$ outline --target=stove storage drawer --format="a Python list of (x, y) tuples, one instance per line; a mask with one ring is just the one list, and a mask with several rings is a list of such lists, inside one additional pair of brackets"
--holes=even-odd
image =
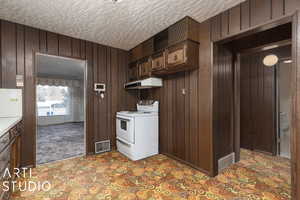
[(121, 116), (117, 116), (116, 125), (116, 133), (118, 138), (122, 139), (122, 140), (132, 144), (136, 143), (135, 142), (134, 125), (134, 118), (127, 117)]

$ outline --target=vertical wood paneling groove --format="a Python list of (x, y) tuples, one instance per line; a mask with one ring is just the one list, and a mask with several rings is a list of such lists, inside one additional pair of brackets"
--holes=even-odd
[(1, 44), (2, 60), (1, 58), (2, 66), (2, 75), (3, 87), (10, 88), (15, 88), (16, 72), (16, 67), (17, 63), (16, 58), (16, 25), (8, 22), (6, 21), (2, 21), (1, 37), (5, 37), (7, 39), (3, 40), (2, 40)]
[(221, 16), (221, 37), (226, 37), (229, 33), (229, 11), (226, 11), (222, 13)]
[[(107, 82), (107, 101), (107, 105), (106, 109), (107, 115), (107, 133), (112, 133), (112, 108), (111, 104), (112, 100), (112, 90), (111, 86), (112, 84), (111, 67), (111, 48), (109, 48), (108, 47), (106, 56), (107, 68), (106, 72)], [(112, 134), (108, 134), (108, 139), (113, 140), (114, 138)]]
[(24, 51), (25, 47), (24, 40), (24, 27), (21, 25), (17, 25), (17, 48), (16, 46), (17, 54), (17, 59), (16, 57), (17, 63), (17, 67), (16, 74), (20, 75), (24, 75)]
[(47, 36), (45, 31), (41, 30), (39, 30), (39, 52), (42, 53), (46, 53), (47, 51), (47, 38), (46, 38)]
[(250, 12), (250, 2), (249, 0), (247, 1), (242, 3), (241, 6), (241, 29), (243, 30), (249, 28), (251, 23)]
[(250, 0), (250, 10), (251, 26), (255, 26), (263, 23), (267, 21), (271, 20), (271, 0)]
[[(93, 83), (97, 83), (99, 82), (98, 79), (98, 45), (94, 43), (92, 44), (93, 56)], [(93, 104), (92, 104), (94, 112), (93, 113), (93, 119), (98, 119), (99, 115), (99, 105), (98, 96), (96, 93), (92, 93)], [(94, 127), (94, 140), (97, 141), (99, 137), (100, 134), (99, 133), (98, 124), (99, 122), (95, 123), (93, 123)]]
[(241, 5), (239, 5), (229, 10), (229, 17), (228, 28), (229, 26), (228, 30), (229, 34), (233, 34), (239, 32), (241, 29)]
[(47, 32), (47, 53), (53, 55), (58, 55), (59, 51), (58, 53), (58, 42), (59, 44), (58, 36), (57, 34), (49, 32)]
[(186, 93), (184, 97), (186, 98), (184, 100), (185, 104), (184, 108), (185, 122), (185, 128), (184, 133), (185, 131), (185, 159), (190, 162), (190, 154), (191, 156), (190, 148), (189, 148), (191, 144), (190, 143), (190, 118), (189, 114), (190, 100), (190, 72), (185, 72), (185, 77), (184, 82)]
[(282, 17), (284, 14), (284, 0), (272, 0), (272, 19), (274, 19)]

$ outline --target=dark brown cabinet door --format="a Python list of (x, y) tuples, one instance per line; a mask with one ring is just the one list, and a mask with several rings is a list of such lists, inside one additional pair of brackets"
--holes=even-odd
[(181, 45), (169, 48), (167, 51), (166, 62), (167, 67), (170, 68), (175, 67), (179, 65), (185, 64), (187, 60), (186, 52), (187, 50), (187, 45), (185, 44), (183, 44)]
[(152, 57), (152, 71), (157, 71), (165, 69), (165, 52), (162, 52), (162, 53), (155, 55)]
[(149, 60), (144, 61), (139, 64), (139, 68), (140, 74), (139, 73), (140, 78), (146, 78), (151, 76), (151, 69), (152, 63), (151, 59), (147, 59)]
[(132, 64), (129, 68), (128, 77), (129, 81), (133, 81), (138, 80), (139, 76), (139, 69), (137, 64)]

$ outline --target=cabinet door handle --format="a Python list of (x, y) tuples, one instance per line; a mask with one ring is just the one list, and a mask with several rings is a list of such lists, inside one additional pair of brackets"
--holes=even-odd
[(158, 66), (159, 68), (160, 63), (158, 60), (156, 63), (157, 68)]
[(174, 56), (174, 61), (177, 61), (178, 58), (176, 54)]

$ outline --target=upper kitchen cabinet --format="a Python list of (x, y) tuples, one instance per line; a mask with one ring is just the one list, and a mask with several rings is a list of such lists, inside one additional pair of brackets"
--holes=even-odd
[[(158, 74), (156, 75), (163, 74), (169, 74), (181, 71), (185, 71), (193, 69), (198, 68), (199, 62), (199, 44), (190, 40), (186, 40), (186, 41), (176, 44), (167, 48), (165, 51), (163, 55), (165, 62), (163, 66), (158, 69), (153, 71), (153, 74)], [(162, 61), (162, 56), (161, 59)]]
[(154, 40), (154, 52), (157, 52), (163, 50), (168, 47), (168, 29), (165, 30), (157, 34), (152, 38), (154, 38), (153, 42)]
[(186, 17), (181, 20), (167, 28), (141, 44), (134, 48), (130, 51), (131, 57), (130, 62), (139, 62), (139, 78), (147, 77), (153, 75), (160, 75), (174, 73), (179, 71), (183, 71), (192, 69), (198, 67), (199, 51), (199, 23), (191, 18), (190, 17)]
[(152, 55), (152, 54), (154, 51), (154, 38), (151, 38), (137, 46), (130, 51), (130, 61), (133, 62), (134, 62), (148, 56)]
[(152, 64), (151, 58), (146, 58), (141, 61), (140, 62), (138, 66), (139, 66), (139, 77), (143, 79), (144, 78), (150, 77), (151, 76), (151, 72)]
[(135, 47), (130, 51), (130, 62), (136, 62), (138, 60), (142, 58), (142, 47), (143, 46), (139, 45)]
[(194, 42), (199, 42), (199, 23), (196, 21), (189, 17), (186, 17), (181, 20), (168, 28), (168, 46), (170, 46), (182, 41), (189, 40), (196, 41)]
[(137, 62), (133, 62), (135, 63), (131, 63), (129, 67), (128, 76), (129, 81), (134, 81), (139, 79), (139, 67)]
[(167, 52), (163, 51), (161, 52), (159, 52), (153, 55), (152, 58), (152, 72), (158, 71), (165, 70), (166, 63), (165, 60), (165, 53)]

